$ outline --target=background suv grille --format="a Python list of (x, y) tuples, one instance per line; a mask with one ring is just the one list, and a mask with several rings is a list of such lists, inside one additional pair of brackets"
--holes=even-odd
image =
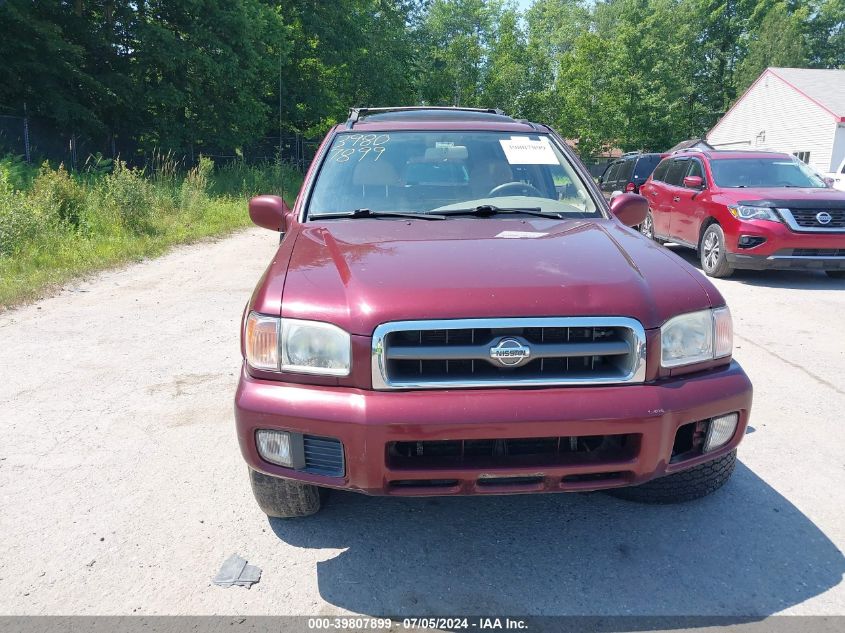
[[(801, 228), (810, 229), (827, 229), (825, 230), (838, 229), (845, 230), (845, 209), (800, 209), (790, 208), (788, 211), (797, 226)], [(821, 212), (829, 213), (832, 219), (829, 223), (825, 224), (820, 223), (816, 216)]]
[(791, 256), (796, 257), (845, 257), (845, 248), (841, 249), (824, 249), (802, 248), (797, 248), (790, 251)]
[[(375, 389), (444, 387), (527, 386), (565, 384), (638, 382), (643, 380), (645, 335), (641, 325), (632, 319), (609, 317), (590, 318), (492, 319), (402, 322), (382, 325), (375, 332), (373, 343), (373, 384)], [(493, 357), (502, 350), (514, 351), (515, 356), (502, 358)]]

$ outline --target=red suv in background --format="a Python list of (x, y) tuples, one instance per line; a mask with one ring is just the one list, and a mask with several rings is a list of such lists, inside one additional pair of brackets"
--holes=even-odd
[(824, 270), (830, 277), (845, 278), (845, 192), (828, 188), (822, 180), (804, 164), (790, 155), (770, 152), (685, 150), (673, 154), (662, 161), (640, 191), (649, 200), (649, 214), (641, 226), (642, 233), (660, 242), (672, 241), (698, 250), (703, 271), (711, 277), (727, 277), (736, 269), (801, 269)]

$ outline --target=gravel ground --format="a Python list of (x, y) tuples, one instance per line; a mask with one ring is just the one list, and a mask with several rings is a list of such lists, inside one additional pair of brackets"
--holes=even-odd
[[(276, 245), (273, 234), (254, 229), (224, 240), (183, 247), (162, 258), (96, 276), (37, 303), (0, 315), (0, 614), (38, 614), (470, 614), (845, 614), (842, 546), (845, 541), (845, 283), (811, 273), (745, 273), (718, 283), (735, 315), (736, 354), (755, 384), (755, 408), (735, 476), (722, 491), (697, 503), (664, 507), (634, 505), (602, 494), (428, 499), (373, 498), (334, 492), (321, 515), (297, 522), (267, 521), (253, 501), (233, 429), (232, 398), (239, 366), (238, 323), (243, 306)], [(225, 558), (235, 551), (263, 569), (262, 581), (251, 589), (216, 587), (209, 582)]]

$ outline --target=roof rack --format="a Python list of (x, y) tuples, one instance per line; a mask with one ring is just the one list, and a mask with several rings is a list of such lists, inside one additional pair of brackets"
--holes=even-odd
[(372, 107), (350, 108), (349, 116), (346, 122), (346, 128), (350, 130), (361, 117), (372, 114), (379, 114), (393, 112), (438, 110), (443, 111), (462, 111), (480, 113), (485, 113), (506, 116), (503, 110), (496, 108), (475, 108), (452, 106), (406, 106), (402, 107)]
[(523, 124), (530, 126), (533, 130), (538, 131), (542, 131), (539, 125), (527, 119), (518, 119), (517, 122)]
[(672, 154), (687, 153), (698, 153), (707, 155), (711, 151), (703, 148), (693, 147), (688, 148), (684, 148), (673, 151)]

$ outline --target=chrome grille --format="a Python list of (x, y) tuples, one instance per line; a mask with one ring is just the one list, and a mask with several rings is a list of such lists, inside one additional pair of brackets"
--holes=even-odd
[(604, 384), (642, 382), (645, 374), (645, 333), (639, 321), (622, 317), (563, 317), (555, 318), (480, 319), (394, 322), (381, 325), (374, 331), (372, 376), (374, 389), (393, 389)]
[[(841, 232), (845, 231), (845, 209), (803, 209), (792, 208), (788, 209), (777, 209), (783, 217), (787, 224), (792, 230), (802, 232)], [(820, 222), (817, 216), (821, 213), (829, 214), (831, 218), (829, 222), (825, 223)]]

